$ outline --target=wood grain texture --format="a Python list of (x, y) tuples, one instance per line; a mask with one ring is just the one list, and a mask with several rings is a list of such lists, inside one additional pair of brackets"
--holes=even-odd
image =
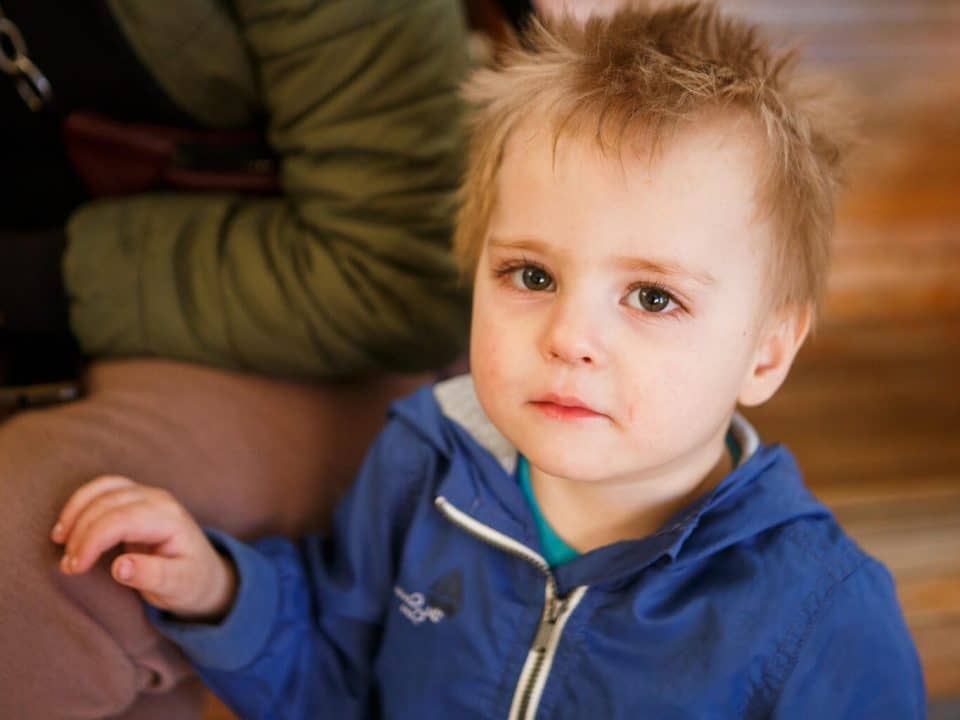
[(817, 336), (802, 353), (784, 389), (766, 406), (749, 413), (767, 440), (781, 439), (794, 449), (814, 492), (832, 508), (852, 536), (893, 571), (907, 620), (919, 648), (932, 698), (960, 697), (960, 234), (960, 41), (960, 4), (947, 0), (807, 0), (787, 6), (772, 0), (729, 0), (723, 3), (759, 20), (779, 39), (805, 37), (809, 66), (838, 78), (851, 90), (861, 115), (862, 143), (852, 169), (849, 189), (841, 200), (824, 321)]

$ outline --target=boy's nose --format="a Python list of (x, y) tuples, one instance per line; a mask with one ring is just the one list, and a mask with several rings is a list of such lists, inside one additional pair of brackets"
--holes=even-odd
[(541, 338), (541, 354), (549, 361), (581, 366), (598, 366), (603, 364), (605, 355), (602, 337), (602, 321), (597, 313), (591, 310), (584, 304), (558, 298), (554, 304)]

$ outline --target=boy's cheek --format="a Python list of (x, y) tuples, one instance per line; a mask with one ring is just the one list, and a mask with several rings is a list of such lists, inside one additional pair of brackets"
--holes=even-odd
[(497, 407), (512, 394), (511, 389), (517, 385), (516, 379), (522, 380), (524, 359), (530, 348), (524, 346), (524, 340), (511, 332), (509, 327), (503, 327), (495, 320), (487, 324), (481, 320), (474, 323), (471, 340), (470, 367), (480, 402), (488, 413), (496, 414)]
[[(496, 310), (484, 304), (475, 305), (471, 329), (470, 349), (471, 361), (471, 370), (475, 373), (484, 371), (488, 366), (492, 367), (504, 361), (501, 357), (503, 352), (509, 352), (509, 327), (504, 323), (498, 321)], [(519, 352), (521, 348), (516, 348), (514, 352)]]
[(498, 339), (491, 335), (482, 333), (474, 336), (471, 342), (471, 373), (478, 378), (478, 382), (488, 387), (502, 382), (506, 379), (504, 375), (505, 354), (509, 352)]

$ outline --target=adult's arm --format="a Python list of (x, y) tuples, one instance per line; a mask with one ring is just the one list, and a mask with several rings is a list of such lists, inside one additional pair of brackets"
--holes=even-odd
[(409, 370), (441, 366), (459, 352), (466, 337), (466, 302), (448, 251), (452, 216), (450, 194), (459, 179), (461, 149), (457, 88), (467, 65), (463, 21), (457, 0), (359, 0), (331, 3), (236, 0), (236, 16), (259, 73), (260, 92), (268, 120), (268, 140), (280, 158), (283, 196), (270, 198), (205, 194), (154, 194), (96, 202), (77, 211), (68, 225), (69, 244), (63, 270), (71, 303), (71, 325), (85, 352), (97, 356), (158, 356), (293, 377), (327, 377), (378, 369)]

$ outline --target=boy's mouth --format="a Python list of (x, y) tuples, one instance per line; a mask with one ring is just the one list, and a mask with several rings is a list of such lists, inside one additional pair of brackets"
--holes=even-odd
[(548, 417), (560, 420), (572, 420), (604, 417), (604, 415), (591, 408), (578, 398), (571, 396), (561, 396), (550, 393), (530, 402), (534, 407)]

